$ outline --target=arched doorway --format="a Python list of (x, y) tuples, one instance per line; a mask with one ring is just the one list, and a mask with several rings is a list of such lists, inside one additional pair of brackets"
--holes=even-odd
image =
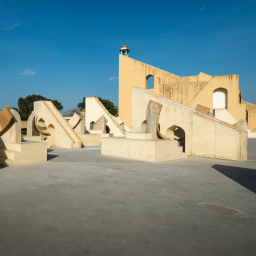
[(181, 127), (174, 125), (170, 127), (166, 130), (166, 136), (170, 138), (171, 140), (175, 140), (174, 139), (178, 141), (181, 147), (183, 147), (183, 152), (185, 152), (185, 132)]
[(106, 133), (110, 133), (110, 129), (106, 124)]
[(152, 75), (148, 75), (146, 78), (146, 89), (154, 89), (154, 76)]
[(93, 130), (93, 127), (95, 123), (93, 120), (90, 124), (90, 130)]
[(55, 127), (51, 124), (50, 124), (47, 129), (50, 134), (51, 135), (47, 136), (47, 144), (50, 145), (55, 145)]
[(146, 120), (144, 120), (141, 125), (141, 132), (144, 133), (146, 132), (147, 123)]
[(223, 88), (219, 88), (215, 90), (214, 89), (213, 96), (213, 109), (227, 109), (227, 90)]

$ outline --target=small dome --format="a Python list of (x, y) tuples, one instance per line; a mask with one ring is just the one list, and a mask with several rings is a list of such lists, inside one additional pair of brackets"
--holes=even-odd
[(118, 51), (126, 50), (130, 51), (126, 44), (125, 44), (120, 48), (122, 49)]
[(128, 56), (128, 54), (130, 51), (126, 45), (125, 42), (124, 44), (119, 51), (121, 52), (121, 54)]
[(124, 45), (120, 48), (123, 49), (128, 49), (128, 48), (125, 44), (124, 42)]

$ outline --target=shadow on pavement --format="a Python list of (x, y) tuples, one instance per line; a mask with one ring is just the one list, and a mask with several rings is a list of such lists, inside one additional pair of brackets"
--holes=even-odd
[(256, 193), (256, 169), (243, 168), (239, 167), (228, 166), (220, 165), (213, 165), (212, 168), (213, 168), (229, 178), (253, 192)]
[(57, 157), (59, 157), (59, 155), (47, 154), (47, 161), (51, 160)]

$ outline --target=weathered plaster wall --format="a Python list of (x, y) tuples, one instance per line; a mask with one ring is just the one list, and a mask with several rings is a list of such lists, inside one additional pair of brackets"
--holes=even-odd
[(256, 105), (250, 103), (245, 101), (243, 101), (246, 106), (246, 110), (248, 111), (248, 129), (252, 132), (256, 132)]
[(196, 76), (181, 77), (159, 69), (154, 67), (122, 55), (119, 55), (119, 114), (123, 119), (126, 126), (131, 127), (131, 117), (132, 87), (135, 86), (140, 88), (147, 89), (147, 76), (152, 75), (154, 76), (154, 89), (148, 89), (150, 91), (184, 105), (194, 109), (196, 108), (197, 104), (210, 108), (210, 112), (213, 113), (213, 92), (217, 89), (222, 88), (227, 90), (227, 107), (226, 109), (230, 115), (232, 115), (235, 120), (246, 120), (246, 110), (247, 108), (249, 122), (248, 127), (252, 132), (256, 127), (256, 106), (252, 104), (243, 101), (241, 92), (239, 89), (239, 75), (229, 75), (215, 76), (213, 77), (207, 74), (200, 72), (200, 74)]
[(140, 87), (146, 90), (147, 82), (147, 76), (151, 75), (155, 77), (155, 84), (158, 77), (165, 78), (174, 78), (178, 76), (146, 64), (128, 57), (120, 54), (119, 57), (119, 116), (123, 119), (126, 126), (131, 127), (131, 117), (132, 95), (132, 86)]
[(227, 90), (227, 111), (237, 120), (241, 120), (241, 119), (245, 120), (246, 116), (246, 105), (242, 102), (240, 98), (239, 81), (239, 75), (235, 74), (236, 75), (230, 75), (214, 76), (209, 82), (195, 97), (187, 106), (195, 109), (198, 103), (209, 108), (212, 113), (213, 109), (213, 91), (219, 88), (223, 88)]
[(212, 77), (206, 74), (200, 73), (200, 75), (196, 76), (181, 77), (170, 79), (165, 79), (161, 78), (158, 80), (160, 83), (156, 85), (154, 92), (162, 96), (167, 98), (184, 105), (188, 105), (189, 102), (207, 85), (209, 81)]

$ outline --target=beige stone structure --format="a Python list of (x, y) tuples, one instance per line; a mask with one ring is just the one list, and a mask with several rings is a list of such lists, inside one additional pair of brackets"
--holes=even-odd
[(27, 136), (31, 137), (32, 136), (40, 136), (40, 133), (36, 126), (35, 118), (35, 114), (32, 112), (29, 117), (27, 123)]
[(241, 120), (246, 120), (248, 123), (248, 128), (252, 133), (256, 127), (256, 105), (243, 101), (242, 97), (242, 93), (239, 89), (239, 75), (229, 75), (213, 76), (200, 72), (199, 75), (191, 76), (181, 77), (154, 67), (120, 54), (119, 57), (119, 114), (123, 119), (126, 126), (131, 127), (132, 123), (132, 88), (133, 86), (145, 89), (148, 89), (148, 78), (154, 76), (154, 88), (148, 90), (152, 92), (193, 109), (200, 105), (209, 110), (209, 112), (215, 115), (215, 117), (232, 125)]
[(69, 123), (65, 120), (61, 114), (53, 104), (51, 101), (38, 101), (34, 103), (34, 110), (29, 118), (28, 123), (28, 137), (23, 138), (29, 140), (29, 136), (38, 136), (38, 132), (42, 139), (47, 142), (48, 147), (51, 146), (56, 146), (66, 148), (81, 148), (81, 140), (78, 134), (73, 128), (76, 128), (81, 121), (81, 126), (78, 130), (84, 129), (83, 123), (78, 115), (73, 116), (69, 122)]
[(153, 162), (158, 162), (181, 159), (188, 157), (183, 151), (183, 149), (176, 140), (167, 138), (167, 137), (160, 134), (158, 122), (160, 113), (162, 108), (162, 104), (149, 100), (146, 110), (146, 121), (147, 121), (145, 133), (126, 133), (126, 138), (102, 138), (101, 154), (107, 155), (139, 160)]
[(75, 132), (79, 135), (84, 134), (85, 130), (85, 120), (84, 116), (82, 116), (76, 113), (74, 113), (70, 120), (69, 119), (68, 123)]
[(88, 133), (95, 133), (93, 129), (94, 126), (97, 121), (104, 116), (107, 121), (108, 121), (106, 125), (106, 131), (107, 133), (111, 133), (116, 137), (124, 137), (125, 133), (124, 129), (120, 126), (116, 118), (109, 113), (108, 111), (104, 106), (99, 100), (97, 97), (86, 97), (86, 129)]
[(247, 133), (246, 131), (228, 124), (217, 119), (204, 114), (173, 101), (141, 88), (134, 87), (132, 90), (132, 131), (136, 133), (143, 131), (145, 122), (145, 118), (144, 109), (147, 108), (148, 102), (151, 100), (163, 105), (159, 120), (160, 132), (164, 135), (171, 139), (177, 139), (182, 147), (185, 142), (184, 146), (186, 154), (190, 155), (217, 158), (235, 160), (242, 160), (247, 159)]
[(5, 105), (3, 109), (0, 113), (0, 135), (3, 135), (8, 129), (12, 122), (14, 118), (12, 114), (7, 105)]
[(3, 126), (6, 128), (1, 130), (0, 139), (0, 165), (5, 166), (17, 165), (31, 163), (47, 161), (47, 146), (45, 142), (21, 142), (21, 120), (19, 114), (16, 110), (10, 109), (10, 111), (6, 105), (4, 111), (0, 112), (0, 124), (3, 125), (3, 123), (8, 124)]
[(102, 133), (106, 133), (106, 125), (108, 121), (103, 114), (95, 123), (92, 128), (91, 132), (94, 131), (101, 131)]
[(147, 140), (142, 139), (124, 138), (102, 138), (101, 153), (104, 155), (127, 158), (132, 159), (143, 161), (152, 162), (157, 162), (168, 161), (186, 158), (186, 154), (182, 152), (182, 148), (179, 146), (177, 141), (175, 140), (145, 139)]

